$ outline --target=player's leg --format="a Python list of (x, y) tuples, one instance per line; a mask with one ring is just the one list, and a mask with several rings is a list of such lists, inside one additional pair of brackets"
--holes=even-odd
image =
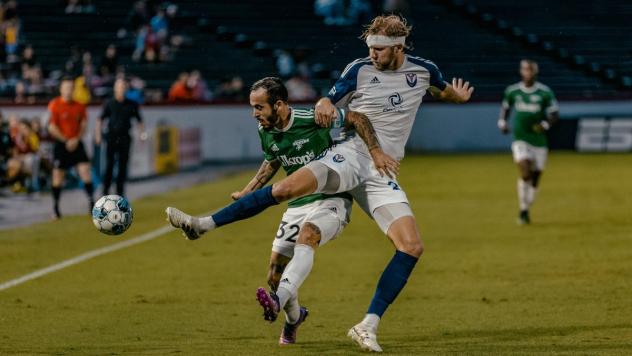
[(207, 231), (236, 221), (246, 219), (256, 215), (271, 206), (287, 200), (315, 193), (335, 193), (348, 191), (360, 184), (362, 174), (371, 164), (371, 159), (357, 153), (351, 148), (343, 145), (339, 145), (327, 151), (325, 155), (318, 160), (309, 163), (281, 181), (275, 183), (248, 194), (209, 217), (195, 218), (177, 209), (170, 207), (166, 209), (167, 218), (171, 225), (184, 231), (185, 236), (191, 240), (197, 239)]
[(94, 199), (93, 197), (94, 193), (94, 189), (92, 181), (90, 164), (87, 162), (81, 162), (77, 164), (77, 170), (81, 179), (83, 183), (85, 192), (89, 201), (89, 213), (91, 214), (94, 203)]
[(108, 195), (112, 181), (113, 177), (113, 173), (116, 156), (116, 145), (114, 139), (107, 139), (106, 142), (106, 166), (104, 175), (103, 180), (103, 195)]
[(131, 143), (131, 139), (128, 137), (124, 137), (119, 140), (119, 144), (117, 148), (118, 162), (118, 171), (116, 183), (117, 190), (117, 194), (124, 197), (125, 189), (125, 183), (127, 179), (128, 165)]
[(520, 211), (517, 222), (521, 225), (530, 223), (529, 213), (530, 199), (533, 195), (532, 175), (534, 162), (533, 161), (534, 157), (529, 145), (523, 141), (516, 141), (512, 143), (513, 159), (517, 166), (519, 175), (517, 182), (517, 193)]
[(168, 220), (172, 226), (182, 229), (188, 239), (193, 240), (198, 238), (204, 233), (209, 230), (257, 215), (269, 207), (285, 201), (318, 192), (332, 193), (343, 191), (340, 174), (317, 161), (314, 161), (298, 170), (283, 180), (250, 193), (208, 217), (196, 218), (169, 206), (166, 211)]
[(531, 165), (530, 180), (531, 185), (528, 192), (527, 201), (530, 208), (535, 200), (541, 176), (546, 164), (548, 152), (547, 148), (543, 147), (533, 147), (532, 150), (534, 159)]
[(60, 168), (53, 168), (52, 175), (52, 182), (51, 186), (53, 201), (53, 208), (54, 216), (57, 220), (61, 218), (61, 214), (59, 206), (59, 203), (61, 195), (62, 188), (65, 176), (65, 171)]

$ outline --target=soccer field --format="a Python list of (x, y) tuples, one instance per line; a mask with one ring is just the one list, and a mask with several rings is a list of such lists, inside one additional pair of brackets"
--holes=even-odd
[[(532, 212), (532, 226), (517, 227), (516, 170), (509, 155), (444, 155), (412, 156), (403, 161), (400, 181), (408, 195), (419, 222), (427, 249), (424, 256), (396, 303), (386, 312), (377, 337), (386, 354), (500, 354), (632, 355), (632, 155), (585, 155), (553, 152)], [(375, 225), (357, 208), (345, 233), (318, 251), (314, 269), (301, 290), (300, 301), (310, 308), (310, 316), (299, 331), (297, 345), (281, 348), (277, 344), (282, 322), (264, 323), (254, 290), (265, 283), (270, 245), (285, 206), (276, 207), (250, 220), (222, 228), (192, 243), (173, 231), (155, 239), (83, 262), (0, 292), (0, 354), (115, 355), (121, 354), (244, 355), (277, 354), (346, 355), (363, 353), (346, 336), (347, 329), (363, 318), (378, 278), (394, 250)], [(165, 226), (163, 209), (169, 204), (199, 214), (227, 204), (229, 193), (243, 186), (252, 175), (252, 171), (218, 181), (135, 201), (135, 223), (121, 239), (98, 234), (87, 215), (0, 232), (0, 284), (89, 251), (146, 233)]]

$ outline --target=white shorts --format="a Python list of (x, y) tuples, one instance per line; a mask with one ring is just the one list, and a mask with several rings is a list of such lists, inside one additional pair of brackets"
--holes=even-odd
[(385, 205), (397, 203), (404, 203), (408, 204), (407, 196), (397, 181), (386, 176), (381, 176), (375, 167), (371, 157), (355, 149), (355, 143), (347, 141), (333, 147), (321, 158), (317, 162), (323, 163), (338, 174), (340, 178), (340, 184), (338, 192), (349, 192), (360, 207), (373, 219), (374, 210)]
[(524, 160), (528, 160), (532, 161), (538, 171), (543, 171), (545, 167), (547, 159), (548, 151), (547, 147), (540, 147), (534, 146), (524, 141), (514, 141), (511, 146), (513, 155), (514, 162), (517, 163)]
[(294, 253), (294, 248), (299, 235), (299, 231), (306, 222), (316, 225), (321, 230), (321, 239), (319, 245), (322, 246), (339, 235), (350, 220), (351, 209), (352, 201), (345, 199), (336, 197), (317, 201), (298, 207), (287, 209), (283, 216), (277, 233), (272, 245), (272, 250), (287, 257), (292, 257)]

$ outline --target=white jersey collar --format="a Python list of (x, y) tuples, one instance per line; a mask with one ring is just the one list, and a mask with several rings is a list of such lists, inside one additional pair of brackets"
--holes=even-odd
[(519, 86), (520, 90), (528, 94), (534, 93), (538, 88), (539, 87), (538, 82), (534, 82), (533, 86), (529, 87), (528, 87), (522, 82), (520, 82)]

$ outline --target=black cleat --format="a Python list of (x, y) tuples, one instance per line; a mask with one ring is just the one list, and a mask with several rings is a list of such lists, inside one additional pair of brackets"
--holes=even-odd
[(517, 222), (518, 225), (526, 225), (530, 224), (529, 210), (521, 210)]

